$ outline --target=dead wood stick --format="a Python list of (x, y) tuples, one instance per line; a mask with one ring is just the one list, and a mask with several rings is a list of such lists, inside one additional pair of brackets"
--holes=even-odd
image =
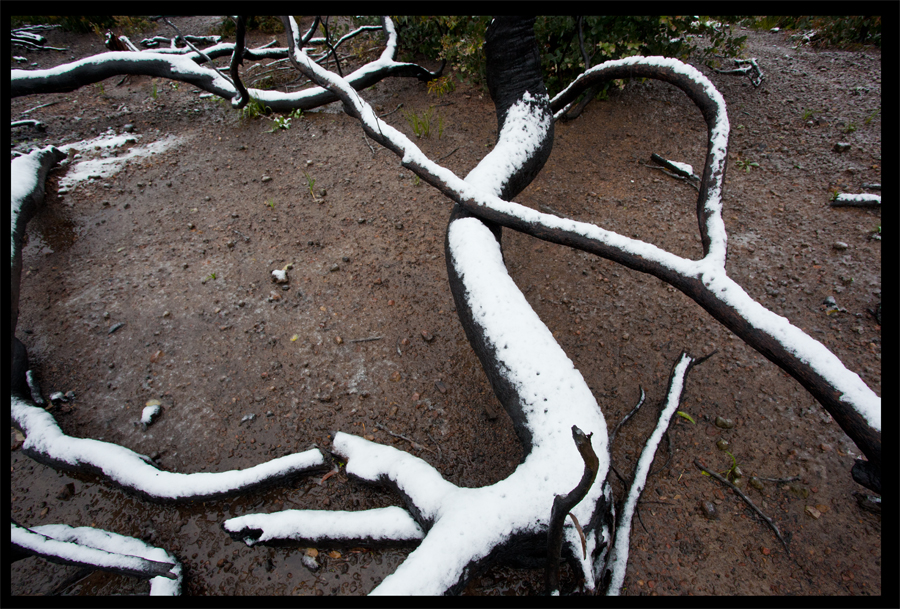
[(423, 445), (401, 434), (394, 433), (384, 426), (376, 422), (375, 425), (377, 428), (387, 433), (392, 436), (397, 438), (402, 439), (412, 444), (414, 448), (420, 448), (429, 452), (436, 455), (435, 451), (434, 451)]
[(761, 516), (775, 533), (780, 542), (782, 543), (790, 558), (790, 551), (785, 540), (777, 527), (768, 516), (767, 516), (736, 486), (718, 474), (705, 468), (696, 459), (694, 463), (699, 469), (730, 488), (750, 506), (755, 512)]
[(367, 342), (380, 340), (384, 337), (378, 336), (374, 337), (372, 337), (356, 339), (352, 339), (347, 341), (349, 343), (354, 343)]

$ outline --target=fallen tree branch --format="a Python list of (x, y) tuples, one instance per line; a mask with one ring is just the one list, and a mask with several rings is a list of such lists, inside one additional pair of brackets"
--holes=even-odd
[(633, 480), (616, 527), (614, 544), (611, 559), (611, 578), (606, 593), (612, 596), (618, 596), (624, 581), (625, 571), (628, 559), (632, 518), (645, 485), (657, 448), (675, 413), (678, 409), (688, 373), (692, 367), (702, 362), (705, 358), (697, 360), (682, 352), (670, 375), (667, 394), (667, 400), (662, 410), (655, 429), (647, 441), (639, 459), (634, 475)]
[(694, 463), (699, 469), (711, 477), (730, 488), (754, 510), (757, 514), (763, 518), (768, 525), (774, 532), (790, 557), (790, 551), (787, 545), (779, 530), (769, 517), (764, 514), (742, 491), (732, 483), (715, 472), (709, 470), (700, 464), (696, 459)]
[(150, 501), (167, 502), (206, 500), (225, 497), (281, 483), (303, 475), (328, 469), (324, 458), (318, 448), (281, 457), (246, 469), (221, 472), (185, 474), (160, 470), (149, 458), (116, 444), (69, 436), (63, 433), (51, 414), (14, 395), (11, 402), (11, 421), (26, 437), (22, 449), (25, 454), (37, 461), (58, 469), (79, 471), (101, 476), (112, 484)]
[(830, 207), (881, 207), (881, 196), (873, 194), (848, 194), (840, 193), (829, 202)]
[(174, 557), (164, 550), (148, 545), (137, 539), (89, 527), (71, 527), (59, 524), (25, 528), (12, 521), (11, 526), (11, 547), (21, 555), (36, 555), (46, 560), (60, 564), (86, 567), (124, 574), (150, 580), (152, 595), (180, 595), (182, 579), (182, 567)]

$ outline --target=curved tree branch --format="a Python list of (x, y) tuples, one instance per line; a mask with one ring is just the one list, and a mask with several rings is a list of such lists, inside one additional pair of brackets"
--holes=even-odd
[(284, 456), (247, 469), (213, 473), (182, 474), (160, 470), (149, 458), (119, 445), (90, 439), (72, 437), (63, 433), (50, 413), (30, 404), (25, 400), (13, 395), (10, 408), (12, 424), (21, 430), (26, 437), (22, 449), (25, 454), (37, 461), (58, 469), (79, 471), (99, 475), (114, 485), (150, 501), (171, 502), (220, 498), (269, 486), (327, 468), (323, 454), (316, 449)]
[[(476, 217), (549, 241), (588, 252), (655, 276), (685, 293), (735, 334), (801, 383), (823, 406), (879, 471), (881, 467), (881, 399), (822, 344), (752, 299), (724, 270), (727, 239), (721, 214), (728, 131), (724, 100), (709, 80), (692, 67), (667, 57), (633, 57), (599, 64), (581, 76), (551, 102), (551, 108), (563, 107), (584, 89), (604, 79), (638, 76), (662, 79), (683, 89), (701, 110), (709, 128), (708, 150), (698, 202), (698, 220), (706, 256), (697, 261), (682, 258), (655, 246), (608, 231), (593, 224), (564, 219), (503, 200), (495, 192), (468, 178), (464, 181), (431, 160), (399, 131), (382, 122), (351, 88), (317, 66), (304, 64), (303, 68), (342, 98), (349, 114), (359, 118), (367, 135), (402, 158), (402, 164)], [(529, 129), (538, 129), (537, 118)], [(513, 146), (509, 154), (517, 154)]]

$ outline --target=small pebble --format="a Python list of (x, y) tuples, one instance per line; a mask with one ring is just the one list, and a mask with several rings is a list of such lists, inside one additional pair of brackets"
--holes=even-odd
[(261, 179), (262, 182), (268, 182), (272, 180), (273, 179), (269, 176), (263, 176)]
[(730, 446), (729, 442), (725, 439), (721, 439), (717, 441), (716, 445), (719, 450), (724, 451), (728, 450)]
[(725, 429), (730, 429), (734, 428), (735, 424), (734, 424), (733, 420), (724, 418), (717, 416), (715, 420), (715, 425), (720, 428)]
[(718, 519), (718, 514), (714, 504), (709, 501), (701, 501), (700, 508), (703, 515), (709, 519)]
[(845, 243), (840, 241), (838, 241), (833, 244), (833, 248), (836, 250), (840, 251), (848, 249), (848, 244)]

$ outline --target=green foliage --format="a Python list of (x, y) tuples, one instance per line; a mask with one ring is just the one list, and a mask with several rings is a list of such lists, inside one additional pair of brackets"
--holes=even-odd
[(153, 99), (157, 99), (158, 94), (157, 89), (157, 84), (156, 80), (153, 80), (151, 86), (151, 96)]
[[(435, 118), (434, 107), (430, 105), (427, 110), (420, 114), (415, 112), (411, 112), (403, 111), (402, 113), (412, 129), (417, 138), (426, 137), (430, 137), (432, 130), (432, 120)], [(443, 117), (438, 117), (438, 137), (442, 137), (443, 127)]]
[(440, 78), (426, 82), (428, 93), (440, 98), (445, 94), (455, 90), (455, 83), (449, 75), (445, 75)]
[[(270, 16), (251, 16), (247, 18), (246, 31), (251, 31), (256, 30), (268, 34), (278, 34), (284, 32), (284, 27), (281, 21), (280, 17)], [(211, 33), (225, 37), (230, 37), (236, 34), (236, 21), (230, 17), (225, 17), (220, 24), (211, 29)]]
[(304, 172), (304, 175), (307, 181), (309, 191), (313, 199), (316, 200), (316, 197), (314, 191), (315, 179), (310, 176), (307, 172)]
[(60, 25), (63, 30), (78, 33), (89, 33), (93, 31), (101, 34), (107, 30), (118, 30), (129, 36), (147, 30), (152, 26), (147, 17), (129, 16), (42, 16), (10, 16), (11, 27), (15, 28), (27, 25)]
[(815, 36), (811, 37), (810, 43), (817, 45), (842, 48), (857, 45), (873, 45), (880, 48), (882, 43), (881, 28), (881, 16), (782, 16), (770, 17), (746, 17), (739, 22), (749, 27), (767, 30), (777, 27), (786, 30), (815, 30)]
[(843, 132), (848, 134), (856, 131), (857, 129), (856, 125), (852, 122), (847, 125)]
[(292, 118), (290, 117), (277, 116), (272, 120), (274, 124), (272, 128), (268, 132), (272, 133), (280, 129), (284, 130), (288, 130), (291, 126)]
[(738, 169), (746, 170), (746, 173), (750, 173), (752, 167), (759, 167), (759, 164), (756, 162), (747, 161), (742, 159), (736, 162)]
[[(686, 17), (613, 16), (609, 17), (584, 17), (582, 27), (586, 50), (593, 65), (609, 60), (635, 55), (658, 55), (683, 58), (698, 50), (691, 37), (704, 36), (710, 41), (710, 47), (703, 51), (704, 55), (737, 56), (746, 37), (734, 37), (727, 25), (711, 23), (704, 18)], [(402, 51), (408, 61), (421, 54), (431, 59), (443, 59), (464, 78), (479, 84), (484, 83), (485, 69), (482, 48), (489, 17), (395, 17)], [(547, 88), (552, 97), (585, 69), (574, 16), (537, 17), (535, 28)]]
[(246, 119), (254, 119), (267, 114), (272, 111), (259, 100), (255, 98), (251, 98), (247, 104), (241, 109), (241, 118)]
[(274, 199), (269, 199), (266, 201), (266, 205), (270, 207), (270, 208), (274, 210), (275, 208), (275, 203)]
[(871, 124), (871, 123), (880, 112), (880, 109), (875, 109), (864, 121), (865, 125)]

